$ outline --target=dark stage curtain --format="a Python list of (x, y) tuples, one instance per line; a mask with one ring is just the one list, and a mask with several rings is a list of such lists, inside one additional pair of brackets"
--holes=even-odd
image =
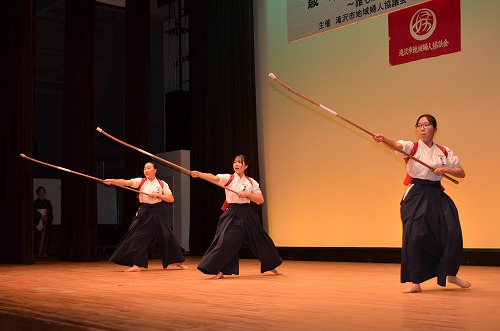
[[(97, 79), (96, 15), (95, 1), (65, 1), (65, 42), (64, 75), (63, 135), (62, 150), (64, 167), (91, 176), (95, 176), (96, 169)], [(61, 190), (62, 215), (61, 220), (61, 260), (68, 261), (95, 261), (97, 253), (97, 182), (93, 180), (65, 172), (62, 177)]]
[(4, 203), (2, 217), (0, 217), (0, 263), (21, 263), (28, 264), (33, 263), (33, 163), (20, 157), (21, 152), (28, 156), (33, 156), (34, 126), (34, 89), (35, 67), (35, 0), (5, 0), (0, 5), (0, 24), (4, 45), (0, 54), (0, 101), (3, 115), (0, 124), (0, 139), (2, 143), (0, 169), (0, 176), (3, 187), (0, 198)]
[[(149, 151), (150, 141), (150, 97), (151, 88), (150, 83), (150, 2), (141, 0), (126, 0), (125, 47), (125, 141), (130, 144), (145, 151)], [(125, 178), (144, 177), (143, 170), (145, 163), (152, 159), (137, 151), (125, 147)], [(137, 195), (124, 193), (123, 229), (125, 233), (129, 228), (138, 207)]]
[[(251, 0), (195, 0), (189, 2), (190, 26), (190, 110), (191, 132), (191, 169), (215, 174), (220, 173), (233, 173), (232, 165), (234, 156), (244, 153), (250, 160), (247, 174), (259, 182), (258, 154), (255, 91), (255, 82), (253, 34), (253, 4)], [(197, 179), (191, 181), (191, 207), (190, 250), (193, 255), (200, 255), (204, 253), (213, 238), (220, 213), (220, 208), (225, 198), (224, 190), (206, 181)], [(256, 211), (260, 213), (261, 208), (256, 206)]]

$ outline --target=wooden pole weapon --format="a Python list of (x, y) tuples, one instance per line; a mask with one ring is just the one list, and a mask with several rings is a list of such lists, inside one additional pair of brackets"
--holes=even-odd
[[(170, 166), (185, 173), (189, 175), (191, 174), (191, 170), (185, 168), (167, 160), (148, 152), (136, 147), (121, 140), (117, 138), (106, 132), (99, 127), (97, 127), (96, 130), (111, 139), (123, 145), (135, 150), (148, 156), (160, 162)], [(213, 184), (236, 194), (240, 194), (239, 193), (227, 187), (225, 187), (217, 183), (212, 182), (204, 178), (199, 177)]]
[[(294, 94), (309, 102), (319, 108), (331, 115), (335, 116), (355, 127), (368, 134), (373, 138), (374, 134), (366, 129), (355, 123), (340, 115), (336, 112), (305, 96), (296, 91), (281, 81), (272, 73), (270, 73), (269, 77), (282, 86)], [(402, 150), (390, 143), (384, 140), (381, 141), (394, 150), (419, 163), (424, 166), (433, 171), (436, 169), (410, 154)], [(441, 175), (447, 179), (456, 184), (460, 183), (459, 182), (446, 174)]]
[[(54, 168), (63, 171), (81, 176), (100, 182), (106, 185), (108, 185), (105, 181), (105, 180), (88, 175), (78, 172), (65, 168), (53, 165), (49, 163), (43, 162), (33, 158), (29, 157), (24, 154), (21, 153), (20, 156), (33, 162), (35, 162), (41, 164), (45, 166)], [(134, 192), (138, 194), (150, 195), (147, 193), (138, 191), (129, 187), (113, 184), (108, 184), (114, 186)]]

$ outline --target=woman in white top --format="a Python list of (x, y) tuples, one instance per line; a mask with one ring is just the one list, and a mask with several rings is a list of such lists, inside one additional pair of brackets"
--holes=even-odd
[(162, 202), (173, 203), (174, 198), (168, 184), (160, 179), (156, 178), (157, 172), (157, 166), (151, 162), (147, 162), (144, 167), (144, 172), (145, 178), (134, 178), (129, 180), (123, 179), (106, 179), (104, 182), (109, 185), (127, 186), (140, 189), (138, 190), (148, 194), (139, 194), (140, 206), (135, 216), (127, 233), (117, 246), (109, 261), (122, 265), (131, 266), (126, 271), (139, 271), (143, 268), (148, 268), (148, 249), (153, 240), (159, 245), (161, 251), (163, 268), (167, 268), (168, 265), (175, 263), (180, 269), (187, 269), (186, 265), (182, 264), (185, 260), (178, 242), (169, 226), (166, 222), (167, 216), (164, 208), (161, 207)]
[(245, 171), (248, 167), (248, 161), (244, 155), (239, 155), (234, 158), (233, 165), (234, 174), (220, 174), (216, 175), (194, 171), (190, 172), (193, 178), (202, 178), (218, 185), (224, 186), (239, 194), (226, 190), (226, 201), (223, 207), (224, 211), (219, 219), (214, 239), (198, 265), (198, 269), (205, 274), (213, 274), (215, 279), (222, 279), (224, 275), (239, 274), (239, 251), (243, 243), (247, 244), (252, 254), (261, 261), (261, 273), (270, 271), (277, 275), (282, 274), (275, 269), (281, 264), (282, 260), (272, 240), (264, 230), (257, 215), (251, 207), (250, 202), (258, 204), (264, 203), (264, 198), (257, 182), (253, 179), (245, 175)]
[[(437, 131), (437, 120), (431, 115), (425, 114), (418, 117), (415, 126), (420, 139), (417, 143), (400, 140), (396, 142), (380, 134), (374, 134), (373, 139), (377, 142), (384, 141), (411, 155), (434, 168), (434, 171), (409, 158), (407, 164), (407, 172), (409, 176), (409, 185), (403, 197), (400, 210), (403, 227), (403, 235), (401, 265), (401, 283), (412, 282), (411, 286), (403, 292), (407, 293), (422, 292), (421, 283), (437, 276), (437, 283), (441, 286), (446, 286), (446, 280), (462, 288), (470, 287), (471, 283), (456, 276), (462, 260), (463, 245), (461, 228), (457, 209), (451, 198), (445, 193), (440, 181), (443, 175), (446, 174), (461, 178), (466, 176), (458, 158), (449, 147), (436, 145), (433, 140), (434, 136)], [(406, 155), (397, 152), (397, 156), (406, 157)]]

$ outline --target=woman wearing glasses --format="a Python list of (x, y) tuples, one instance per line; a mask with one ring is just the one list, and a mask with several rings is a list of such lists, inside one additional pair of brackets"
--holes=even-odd
[(433, 171), (401, 153), (396, 151), (397, 156), (406, 157), (407, 165), (407, 176), (405, 183), (408, 187), (402, 199), (400, 209), (403, 226), (403, 235), (401, 265), (401, 283), (412, 282), (411, 286), (402, 293), (413, 293), (422, 291), (420, 284), (436, 276), (438, 285), (446, 287), (446, 280), (462, 288), (470, 287), (471, 283), (456, 276), (461, 265), (463, 245), (461, 228), (457, 209), (451, 198), (445, 193), (440, 181), (444, 174), (451, 175), (458, 178), (465, 178), (465, 173), (459, 159), (450, 148), (435, 144), (433, 138), (437, 131), (437, 120), (431, 115), (425, 114), (418, 117), (415, 125), (417, 133), (420, 138), (418, 142), (399, 140), (395, 142), (381, 134), (374, 134), (373, 139), (377, 142), (385, 142), (388, 147), (393, 146), (411, 155), (434, 168)]

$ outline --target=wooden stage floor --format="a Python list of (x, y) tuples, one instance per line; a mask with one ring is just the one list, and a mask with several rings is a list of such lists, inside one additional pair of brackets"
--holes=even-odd
[(214, 280), (195, 269), (200, 258), (187, 257), (188, 270), (180, 270), (174, 267), (162, 269), (159, 259), (150, 261), (149, 269), (134, 273), (121, 272), (126, 268), (106, 261), (90, 263), (50, 261), (38, 262), (33, 265), (0, 265), (0, 330), (313, 330), (492, 330), (500, 328), (500, 267), (462, 266), (458, 276), (472, 282), (472, 288), (462, 289), (449, 284), (445, 289), (437, 286), (434, 279), (424, 283), (422, 293), (408, 294), (400, 293), (410, 285), (399, 283), (399, 264), (285, 261), (279, 269), (284, 275), (261, 274), (258, 260), (244, 259), (240, 260), (240, 275)]

